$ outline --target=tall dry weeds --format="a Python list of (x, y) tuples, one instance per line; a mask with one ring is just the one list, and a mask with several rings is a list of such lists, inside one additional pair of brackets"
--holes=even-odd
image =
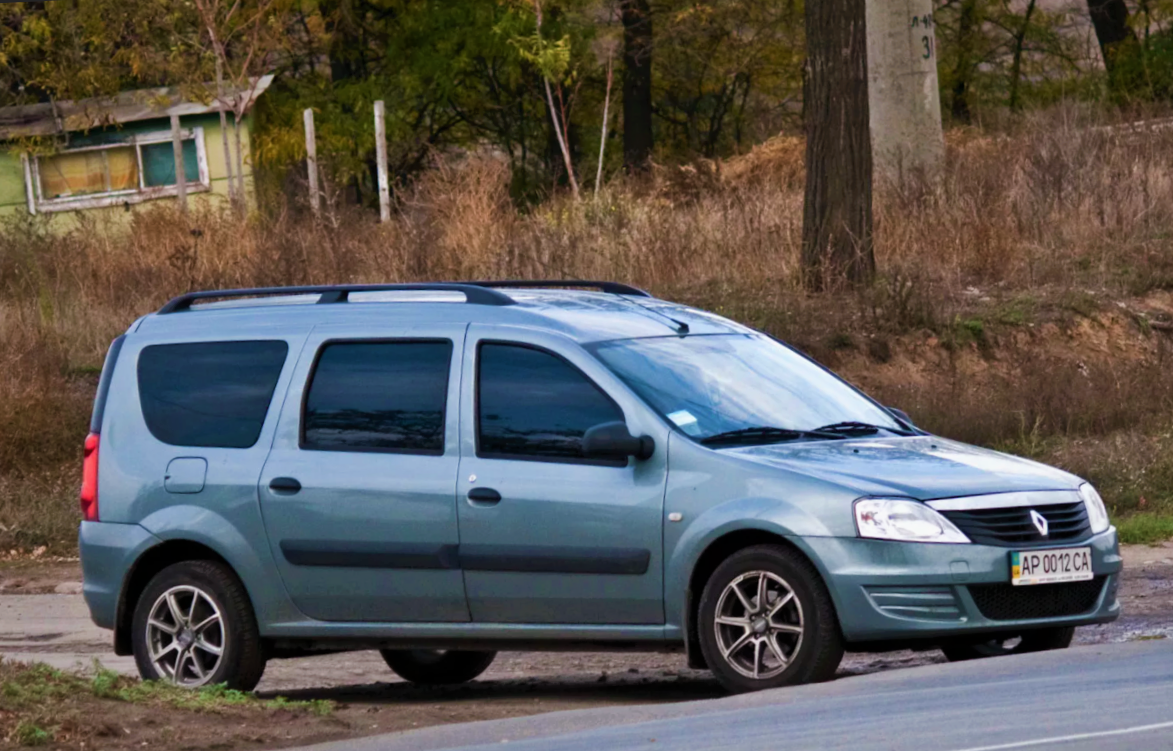
[[(0, 478), (73, 467), (97, 370), (110, 339), (172, 296), (193, 289), (321, 283), (498, 278), (617, 278), (663, 296), (711, 308), (775, 333), (821, 355), (833, 355), (836, 341), (850, 341), (883, 360), (883, 338), (921, 329), (949, 330), (973, 295), (1053, 297), (1068, 290), (1121, 298), (1173, 286), (1173, 130), (1122, 133), (1096, 128), (1090, 117), (1067, 111), (1037, 116), (1007, 135), (951, 133), (945, 170), (934, 183), (878, 192), (876, 250), (880, 276), (873, 288), (861, 292), (809, 296), (799, 285), (803, 174), (801, 141), (778, 138), (735, 162), (660, 170), (650, 184), (608, 186), (596, 201), (576, 203), (562, 197), (521, 211), (510, 202), (508, 166), (489, 158), (439, 165), (400, 195), (394, 221), (382, 226), (358, 208), (332, 213), (316, 224), (298, 216), (255, 217), (246, 222), (206, 208), (185, 218), (166, 205), (138, 211), (127, 226), (88, 223), (65, 235), (50, 234), (40, 218), (18, 218), (0, 228), (0, 454)], [(1166, 368), (1089, 376), (1060, 368), (1027, 349), (1016, 354), (1015, 376), (971, 388), (950, 383), (947, 374), (920, 386), (882, 395), (923, 414), (931, 427), (966, 438), (996, 444), (1042, 424), (1048, 434), (1104, 432), (1155, 410), (1167, 418), (1172, 409)], [(1115, 401), (1105, 405), (1102, 396), (1109, 387)]]

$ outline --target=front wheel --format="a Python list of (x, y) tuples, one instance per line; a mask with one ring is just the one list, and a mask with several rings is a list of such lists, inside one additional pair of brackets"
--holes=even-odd
[(132, 622), (132, 647), (139, 673), (144, 680), (162, 680), (187, 688), (225, 683), (229, 689), (250, 691), (257, 685), (266, 666), (255, 616), (246, 591), (232, 570), (216, 561), (195, 560), (174, 564), (159, 572), (148, 584), (137, 601)]
[(1074, 627), (1060, 627), (1025, 632), (1019, 636), (1009, 638), (1001, 637), (990, 639), (981, 639), (970, 642), (959, 642), (948, 644), (942, 647), (942, 651), (948, 660), (953, 662), (992, 657), (1063, 649), (1070, 646), (1075, 632)]
[(496, 652), (488, 651), (424, 650), (393, 650), (385, 649), (380, 652), (388, 666), (398, 675), (409, 682), (424, 685), (448, 685), (464, 683), (473, 680), (484, 672), (495, 659)]
[(743, 692), (827, 680), (833, 676), (843, 656), (843, 642), (833, 604), (819, 574), (807, 560), (788, 547), (765, 545), (744, 549), (728, 557), (709, 578), (702, 593), (698, 623), (702, 654), (717, 679), (731, 692)]

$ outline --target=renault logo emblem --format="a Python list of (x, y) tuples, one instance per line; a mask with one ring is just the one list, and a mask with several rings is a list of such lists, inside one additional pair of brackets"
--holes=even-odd
[(1048, 534), (1049, 525), (1047, 519), (1035, 510), (1031, 509), (1030, 512), (1030, 516), (1031, 520), (1041, 536), (1046, 537)]

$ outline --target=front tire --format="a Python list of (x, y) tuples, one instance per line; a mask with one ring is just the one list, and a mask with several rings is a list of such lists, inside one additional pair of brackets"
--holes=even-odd
[(731, 555), (713, 573), (704, 587), (699, 608), (698, 626), (702, 653), (710, 669), (728, 691), (738, 693), (832, 679), (845, 651), (833, 604), (818, 572), (803, 556), (785, 546), (765, 545), (747, 548)]
[(1061, 627), (1028, 631), (1015, 638), (999, 638), (947, 644), (941, 650), (949, 661), (954, 662), (993, 657), (1063, 649), (1070, 646), (1075, 632), (1074, 627)]
[(450, 685), (468, 682), (482, 674), (493, 662), (497, 653), (492, 651), (427, 650), (393, 650), (385, 649), (380, 652), (388, 666), (398, 675), (409, 682), (422, 685)]
[(232, 570), (217, 561), (195, 560), (173, 564), (155, 575), (139, 597), (133, 616), (132, 646), (139, 673), (144, 680), (162, 680), (187, 688), (224, 684), (231, 689), (251, 691), (259, 682), (266, 666), (256, 620), (246, 591)]

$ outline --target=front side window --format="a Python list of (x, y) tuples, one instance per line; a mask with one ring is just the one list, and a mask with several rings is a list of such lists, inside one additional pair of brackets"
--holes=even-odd
[(255, 444), (260, 434), (274, 391), (288, 352), (288, 344), (283, 341), (235, 341), (147, 346), (139, 355), (138, 376), (140, 403), (147, 427), (158, 440), (171, 445), (196, 447), (249, 448)]
[[(93, 139), (108, 141), (79, 146), (50, 155), (30, 156), (29, 193), (37, 211), (52, 211), (110, 205), (176, 194), (178, 178), (170, 130), (125, 136), (100, 134)], [(184, 175), (188, 191), (206, 190), (211, 187), (206, 167), (202, 128), (181, 131), (181, 146)]]
[(304, 406), (302, 448), (313, 450), (351, 451), (379, 451), (400, 453), (443, 454), (444, 428), (450, 366), (453, 346), (450, 340), (432, 341), (360, 342), (330, 342), (321, 351), (308, 388)]
[(585, 460), (581, 440), (588, 429), (599, 424), (625, 420), (621, 409), (578, 369), (558, 356), (543, 350), (520, 345), (485, 343), (479, 347), (477, 408), (478, 430), (478, 455), (483, 457), (565, 461)]
[(823, 438), (882, 431), (902, 434), (906, 431), (887, 412), (807, 358), (765, 336), (732, 334), (679, 337), (661, 337), (615, 341), (594, 345), (594, 354), (652, 407), (690, 438), (711, 445), (780, 441), (809, 437)]

